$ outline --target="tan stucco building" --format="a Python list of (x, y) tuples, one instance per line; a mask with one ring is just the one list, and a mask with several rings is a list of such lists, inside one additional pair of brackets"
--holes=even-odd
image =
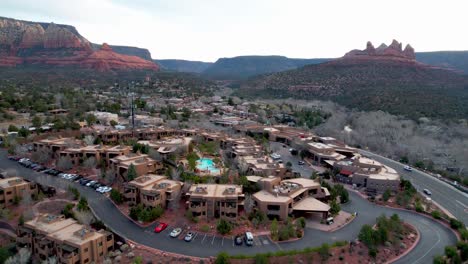
[(329, 191), (325, 188), (321, 187), (319, 183), (313, 180), (301, 178), (283, 180), (279, 177), (272, 176), (268, 177), (248, 176), (249, 181), (256, 182), (262, 190), (252, 195), (254, 202), (254, 207), (271, 217), (276, 217), (282, 220), (287, 219), (289, 215), (296, 213), (321, 213), (323, 218), (327, 217), (331, 206), (321, 201), (325, 201), (329, 195)]
[(20, 200), (22, 199), (27, 195), (34, 196), (38, 194), (38, 187), (35, 183), (27, 181), (20, 177), (12, 177), (10, 178), (0, 179), (0, 208), (8, 207), (14, 204), (16, 198)]
[(41, 214), (31, 221), (27, 221), (24, 225), (19, 227), (17, 231), (17, 247), (27, 247), (31, 249), (34, 261), (43, 261), (52, 256), (56, 256), (58, 263), (69, 264), (82, 264), (103, 262), (104, 257), (114, 248), (114, 238), (112, 233), (103, 230), (95, 231), (83, 225), (79, 224), (74, 219), (66, 219), (62, 216), (46, 214)]
[(242, 186), (229, 184), (196, 184), (191, 186), (190, 190), (185, 194), (188, 198), (188, 209), (192, 212), (193, 216), (205, 219), (219, 218), (231, 221), (237, 220), (239, 210), (244, 204), (244, 200), (245, 196), (242, 192)]
[(131, 205), (141, 203), (149, 207), (155, 207), (160, 206), (165, 209), (171, 201), (177, 202), (178, 195), (181, 195), (181, 188), (184, 184), (179, 181), (170, 180), (165, 176), (152, 174), (148, 174), (139, 177), (125, 185), (124, 190), (124, 196)]

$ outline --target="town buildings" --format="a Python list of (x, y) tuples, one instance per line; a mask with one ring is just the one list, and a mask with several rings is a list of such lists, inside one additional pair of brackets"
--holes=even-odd
[(171, 202), (177, 202), (181, 195), (181, 190), (183, 183), (179, 181), (170, 180), (165, 176), (150, 174), (146, 174), (135, 179), (127, 183), (124, 188), (124, 195), (127, 201), (132, 205), (140, 203), (148, 207), (155, 207), (159, 206), (166, 209)]
[(154, 160), (150, 158), (145, 154), (129, 153), (129, 154), (114, 157), (114, 158), (110, 159), (109, 166), (114, 171), (116, 176), (121, 177), (127, 179), (128, 170), (132, 164), (135, 168), (137, 176), (139, 176), (150, 173), (156, 172), (164, 168), (162, 162)]
[(229, 184), (195, 184), (190, 187), (189, 191), (185, 194), (188, 198), (187, 204), (188, 206), (188, 210), (192, 213), (194, 217), (199, 217), (203, 219), (221, 218), (229, 221), (233, 221), (237, 219), (240, 209), (243, 208), (245, 196), (242, 191), (242, 186)]
[(10, 178), (0, 179), (0, 208), (8, 207), (12, 205), (21, 200), (26, 198), (26, 196), (33, 197), (38, 194), (38, 187), (35, 183), (27, 181), (20, 177), (12, 177)]
[(58, 263), (69, 264), (82, 264), (102, 262), (104, 258), (114, 247), (114, 238), (112, 233), (103, 230), (95, 231), (83, 225), (79, 224), (71, 218), (67, 219), (61, 216), (46, 214), (41, 214), (34, 219), (26, 222), (17, 229), (17, 247), (27, 247), (31, 249), (32, 254), (34, 261), (45, 261), (50, 257), (55, 256)]
[(327, 188), (321, 187), (317, 181), (303, 178), (299, 178), (283, 180), (279, 177), (272, 176), (268, 177), (248, 176), (248, 180), (257, 183), (262, 190), (252, 195), (254, 202), (254, 207), (263, 212), (270, 217), (276, 217), (282, 220), (286, 220), (290, 215), (308, 213), (317, 213), (321, 214), (323, 218), (327, 218), (330, 208), (325, 202), (330, 194)]

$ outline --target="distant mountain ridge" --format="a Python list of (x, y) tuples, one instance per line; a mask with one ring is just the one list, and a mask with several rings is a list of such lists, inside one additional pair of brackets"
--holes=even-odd
[(204, 71), (208, 68), (214, 64), (212, 62), (192, 61), (187, 60), (169, 59), (157, 59), (153, 61), (160, 65), (163, 69), (171, 71), (182, 72), (196, 73), (200, 73)]
[(291, 97), (305, 99), (319, 99), (332, 100), (349, 107), (364, 110), (382, 110), (395, 114), (399, 114), (416, 118), (424, 116), (450, 118), (468, 118), (468, 76), (459, 73), (418, 62), (409, 54), (402, 56), (403, 49), (397, 44), (398, 53), (382, 55), (370, 55), (365, 51), (352, 51), (341, 58), (319, 64), (309, 65), (296, 69), (257, 76), (243, 82), (240, 89), (236, 92), (239, 96), (267, 98), (286, 98)]
[[(81, 35), (78, 32), (73, 26), (50, 23), (24, 21), (8, 18), (0, 17), (0, 66), (7, 67), (14, 67), (22, 65), (53, 66), (57, 67), (70, 66), (81, 68), (87, 68), (100, 71), (127, 70), (150, 70), (155, 71), (159, 69), (157, 65), (151, 61), (146, 60), (139, 57), (122, 54), (115, 52), (109, 45), (105, 44), (98, 48)], [(132, 50), (131, 48), (123, 49), (128, 52)]]
[(268, 73), (278, 72), (297, 68), (309, 64), (314, 64), (323, 62), (330, 59), (300, 59), (288, 58), (284, 56), (237, 56), (239, 57), (227, 58), (219, 58), (216, 62), (201, 73), (203, 76), (214, 79), (244, 79), (253, 76)]

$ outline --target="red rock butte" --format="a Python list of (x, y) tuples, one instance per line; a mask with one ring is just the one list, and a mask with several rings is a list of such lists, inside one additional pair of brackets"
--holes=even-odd
[(121, 54), (113, 51), (111, 47), (105, 43), (97, 50), (93, 50), (92, 45), (87, 39), (80, 35), (74, 27), (66, 25), (59, 25), (52, 23), (40, 23), (24, 21), (0, 17), (0, 66), (12, 67), (24, 64), (38, 64), (62, 66), (67, 66), (67, 65), (93, 69), (100, 71), (123, 70), (151, 70), (155, 71), (159, 70), (158, 65), (151, 61), (143, 59), (139, 57)]
[(402, 49), (402, 44), (394, 39), (388, 47), (386, 44), (382, 43), (379, 47), (375, 48), (371, 42), (367, 42), (366, 49), (362, 50), (353, 50), (345, 54), (341, 59), (350, 60), (390, 60), (406, 62), (416, 62), (414, 49), (408, 43), (404, 49)]

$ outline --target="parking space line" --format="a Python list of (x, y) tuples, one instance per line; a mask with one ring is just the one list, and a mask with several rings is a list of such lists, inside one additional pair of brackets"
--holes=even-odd
[(213, 237), (211, 244), (213, 245), (214, 241), (216, 236), (214, 234)]
[(193, 242), (195, 240), (198, 234), (199, 233), (194, 233), (194, 236), (192, 240)]
[(234, 248), (235, 244), (235, 238), (236, 237), (232, 236), (232, 245)]
[(224, 235), (222, 238), (222, 243), (221, 243), (223, 247), (224, 241)]
[(207, 234), (205, 233), (204, 237), (201, 242), (202, 243), (205, 241)]

